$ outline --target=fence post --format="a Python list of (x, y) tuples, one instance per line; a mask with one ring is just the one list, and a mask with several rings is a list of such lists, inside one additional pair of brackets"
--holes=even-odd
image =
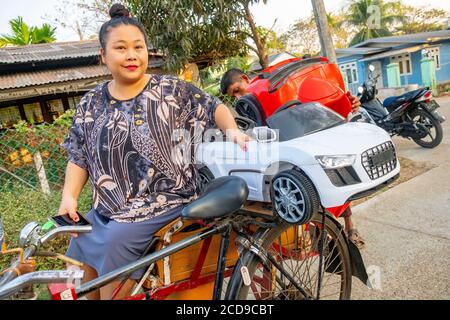
[(38, 175), (39, 180), (41, 185), (42, 192), (47, 195), (48, 195), (50, 194), (50, 190), (48, 182), (43, 164), (41, 155), (39, 151), (38, 151), (34, 153), (33, 158)]

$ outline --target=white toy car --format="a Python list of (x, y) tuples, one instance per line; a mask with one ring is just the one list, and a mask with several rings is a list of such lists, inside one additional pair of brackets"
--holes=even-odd
[(288, 108), (281, 108), (267, 120), (268, 127), (252, 127), (252, 121), (241, 117), (236, 119), (243, 129), (250, 129), (255, 140), (248, 143), (248, 151), (244, 151), (237, 145), (231, 142), (205, 142), (200, 145), (195, 154), (197, 162), (201, 164), (200, 177), (204, 183), (221, 176), (236, 175), (245, 179), (249, 188), (249, 200), (265, 202), (272, 202), (274, 212), (285, 221), (295, 224), (306, 223), (321, 206), (331, 211), (337, 207), (343, 207), (349, 202), (369, 194), (399, 177), (400, 166), (392, 140), (387, 132), (372, 124), (356, 122), (347, 122), (343, 117), (318, 103), (314, 102), (306, 104), (297, 104)]

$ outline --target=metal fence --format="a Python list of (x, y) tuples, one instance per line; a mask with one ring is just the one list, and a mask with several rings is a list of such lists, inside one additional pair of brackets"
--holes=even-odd
[[(73, 114), (73, 110), (61, 117), (63, 125), (49, 124), (39, 126), (29, 126), (26, 122), (14, 129), (0, 129), (0, 191), (13, 190), (15, 185), (19, 184), (48, 194), (52, 191), (60, 191), (64, 182), (65, 170), (67, 163), (67, 156), (66, 152), (60, 145), (64, 140), (69, 128)], [(230, 98), (221, 96), (221, 100), (228, 106), (231, 107), (234, 101)]]
[(43, 192), (48, 194), (52, 191), (60, 190), (64, 181), (65, 168), (67, 163), (67, 154), (60, 146), (69, 128), (62, 126), (48, 125), (42, 128), (5, 129), (0, 132), (0, 191), (11, 190), (18, 183)]

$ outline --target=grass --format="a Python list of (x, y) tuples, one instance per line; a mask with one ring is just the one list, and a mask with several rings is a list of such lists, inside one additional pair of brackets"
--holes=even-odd
[[(17, 245), (19, 233), (22, 228), (31, 221), (35, 221), (41, 225), (47, 221), (49, 217), (57, 214), (62, 194), (55, 192), (47, 196), (38, 191), (27, 188), (20, 185), (15, 185), (12, 189), (0, 193), (0, 218), (2, 219), (5, 233), (5, 242), (8, 248), (12, 248)], [(43, 248), (46, 251), (51, 251), (61, 253), (65, 253), (69, 240), (69, 236), (55, 238)], [(64, 263), (53, 258), (45, 258), (37, 257), (37, 270), (60, 269), (64, 269)], [(78, 211), (82, 213), (87, 213), (91, 206), (91, 192), (87, 186), (80, 196), (78, 206)], [(11, 259), (11, 255), (0, 255), (0, 271), (9, 265)]]

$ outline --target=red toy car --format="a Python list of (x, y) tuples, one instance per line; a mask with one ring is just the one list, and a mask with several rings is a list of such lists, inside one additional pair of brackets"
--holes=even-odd
[(249, 118), (256, 122), (256, 125), (265, 125), (265, 120), (270, 116), (278, 109), (284, 105), (293, 103), (293, 101), (304, 103), (316, 101), (333, 110), (345, 118), (351, 113), (351, 103), (346, 94), (344, 82), (341, 74), (336, 64), (330, 63), (328, 59), (323, 57), (305, 59), (297, 58), (288, 59), (268, 68), (264, 69), (261, 74), (253, 78), (247, 89), (252, 93), (238, 99), (235, 105), (236, 110), (239, 115)]

